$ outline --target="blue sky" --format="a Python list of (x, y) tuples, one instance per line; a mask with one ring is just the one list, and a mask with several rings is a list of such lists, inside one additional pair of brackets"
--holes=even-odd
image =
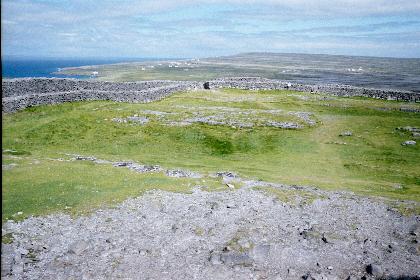
[(1, 28), (2, 36), (2, 55), (7, 56), (44, 57), (205, 57), (234, 54), (244, 52), (270, 52), (315, 53), (377, 56), (408, 57), (420, 57), (420, 0), (338, 0), (334, 1), (276, 0), (259, 1), (255, 0), (136, 0), (2, 0)]

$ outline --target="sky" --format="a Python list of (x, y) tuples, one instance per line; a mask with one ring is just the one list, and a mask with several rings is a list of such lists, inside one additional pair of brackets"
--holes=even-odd
[(1, 38), (2, 56), (33, 57), (60, 57), (65, 58), (80, 57), (115, 58), (122, 57), (187, 58), (220, 56), (248, 52), (313, 53), (394, 57), (420, 57), (420, 0), (319, 0), (315, 1), (295, 0), (269, 0), (265, 1), (247, 0), (119, 0), (1, 0)]

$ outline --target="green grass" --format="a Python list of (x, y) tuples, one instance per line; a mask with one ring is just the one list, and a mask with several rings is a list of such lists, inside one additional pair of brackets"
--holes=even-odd
[[(402, 126), (420, 127), (420, 114), (399, 111), (400, 106), (420, 108), (420, 104), (412, 104), (361, 98), (342, 98), (285, 91), (245, 91), (233, 90), (179, 93), (161, 101), (147, 104), (134, 104), (99, 101), (95, 102), (79, 102), (35, 107), (16, 113), (3, 115), (3, 158), (3, 164), (16, 163), (14, 167), (3, 172), (3, 220), (21, 211), (24, 217), (62, 211), (81, 213), (106, 205), (112, 205), (128, 197), (140, 195), (146, 190), (157, 188), (176, 191), (188, 191), (191, 180), (172, 179), (159, 174), (152, 175), (138, 174), (123, 168), (116, 168), (84, 162), (65, 162), (49, 161), (45, 158), (61, 158), (66, 153), (90, 155), (109, 160), (132, 160), (147, 164), (158, 164), (166, 168), (176, 167), (206, 173), (226, 170), (234, 171), (245, 177), (289, 184), (317, 186), (326, 189), (346, 189), (365, 195), (381, 196), (393, 199), (420, 201), (420, 146), (402, 146), (401, 142), (412, 139), (411, 134), (395, 129)], [(240, 111), (281, 109), (285, 113), (276, 119), (296, 121), (296, 117), (286, 113), (296, 111), (312, 112), (317, 125), (299, 130), (287, 130), (270, 127), (238, 128), (200, 124), (182, 127), (166, 126), (159, 118), (150, 116), (151, 121), (144, 126), (128, 123), (124, 124), (113, 122), (112, 118), (142, 115), (141, 110), (153, 110), (177, 113), (166, 118), (177, 120), (188, 117), (195, 111), (217, 113), (215, 106), (235, 108)], [(206, 183), (210, 190), (224, 188), (221, 182), (209, 179)], [(340, 132), (347, 130), (354, 132), (352, 137), (339, 137)], [(257, 112), (250, 117), (268, 117), (265, 113)]]
[[(100, 73), (95, 79), (110, 81), (124, 81), (157, 80), (163, 79), (172, 80), (192, 80), (201, 81), (226, 77), (258, 77), (281, 80), (290, 80), (294, 75), (292, 73), (299, 69), (306, 71), (315, 67), (317, 71), (321, 72), (326, 71), (343, 75), (342, 70), (349, 67), (349, 58), (314, 55), (304, 55), (270, 54), (266, 53), (252, 54), (247, 53), (237, 55), (200, 59), (200, 61), (184, 60), (158, 61), (133, 62), (112, 64), (98, 65), (67, 68), (62, 69), (58, 74), (91, 75), (94, 71)], [(363, 67), (365, 76), (381, 72), (391, 74), (396, 73), (400, 70), (405, 73), (410, 73), (414, 75), (419, 75), (419, 70), (418, 62), (413, 60), (398, 64), (394, 64), (391, 71), (388, 62), (372, 58), (364, 58), (360, 59), (353, 57), (351, 62)], [(174, 65), (178, 63), (177, 67), (169, 67)], [(353, 74), (347, 73), (350, 78)], [(413, 70), (408, 70), (407, 65)]]
[(173, 178), (165, 176), (161, 173), (135, 173), (126, 168), (116, 168), (106, 164), (99, 165), (88, 161), (76, 161), (72, 162), (49, 160), (34, 160), (27, 159), (19, 161), (19, 166), (4, 172), (2, 189), (3, 199), (2, 211), (4, 220), (9, 219), (21, 220), (31, 215), (38, 215), (52, 213), (59, 211), (71, 214), (83, 214), (88, 213), (93, 209), (104, 207), (118, 203), (129, 197), (136, 197), (149, 190), (158, 189), (180, 192), (190, 192), (193, 186), (206, 184), (210, 190), (227, 188), (217, 179), (205, 179), (204, 183), (202, 179)]
[[(278, 71), (278, 67), (273, 67), (268, 69), (265, 67), (245, 67), (233, 64), (229, 65), (223, 65), (216, 63), (196, 63), (193, 67), (182, 65), (176, 68), (168, 68), (168, 62), (141, 62), (137, 63), (131, 63), (113, 64), (84, 67), (66, 68), (59, 72), (60, 74), (71, 75), (91, 75), (93, 71), (100, 72), (96, 79), (110, 81), (128, 81), (151, 80), (197, 80), (214, 79), (219, 77), (236, 76), (261, 76), (269, 78), (276, 78)], [(148, 67), (153, 66), (153, 68)]]
[(88, 211), (92, 208), (97, 208), (110, 203), (117, 203), (128, 197), (138, 196), (148, 189), (159, 188), (169, 190), (186, 191), (190, 190), (186, 182), (177, 182), (161, 175), (148, 175), (134, 174), (126, 169), (117, 169), (110, 166), (101, 166), (88, 162), (76, 162), (42, 161), (34, 165), (29, 162), (7, 171), (3, 178), (3, 205), (2, 209), (4, 218), (20, 218), (12, 215), (18, 212), (23, 212), (21, 219), (30, 215), (36, 215), (54, 212), (59, 210), (71, 213), (75, 211), (82, 213)]
[(13, 243), (14, 239), (13, 235), (12, 233), (8, 233), (4, 235), (2, 235), (2, 242), (0, 243), (5, 244), (9, 244)]

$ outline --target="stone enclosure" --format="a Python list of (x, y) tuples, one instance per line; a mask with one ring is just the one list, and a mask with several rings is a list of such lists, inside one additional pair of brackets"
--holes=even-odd
[(120, 102), (149, 102), (162, 99), (176, 92), (189, 90), (227, 88), (234, 88), (256, 90), (273, 90), (277, 89), (330, 94), (338, 96), (361, 96), (380, 99), (414, 102), (420, 102), (420, 93), (405, 91), (362, 88), (344, 85), (327, 84), (323, 85), (308, 85), (292, 83), (254, 77), (234, 77), (230, 78), (224, 78), (208, 81), (177, 81), (161, 80), (130, 82), (110, 82), (86, 80), (51, 78), (2, 79), (2, 111), (8, 113), (43, 104), (53, 104), (72, 101), (109, 100)]

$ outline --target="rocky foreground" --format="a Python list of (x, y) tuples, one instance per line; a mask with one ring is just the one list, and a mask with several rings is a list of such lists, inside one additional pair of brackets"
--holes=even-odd
[[(342, 192), (327, 192), (312, 188), (306, 190), (317, 194), (318, 198), (307, 203), (298, 200), (293, 203), (285, 203), (249, 184), (240, 189), (217, 192), (207, 192), (196, 186), (192, 194), (185, 194), (154, 191), (137, 198), (127, 200), (116, 208), (99, 210), (90, 215), (73, 219), (69, 216), (60, 214), (44, 217), (34, 217), (17, 223), (9, 221), (3, 227), (3, 234), (13, 233), (14, 241), (10, 244), (2, 244), (2, 279), (9, 279), (420, 279), (420, 248), (418, 244), (420, 233), (420, 216), (406, 217), (391, 209), (379, 199), (365, 198)], [(291, 186), (270, 185), (280, 190)]]

